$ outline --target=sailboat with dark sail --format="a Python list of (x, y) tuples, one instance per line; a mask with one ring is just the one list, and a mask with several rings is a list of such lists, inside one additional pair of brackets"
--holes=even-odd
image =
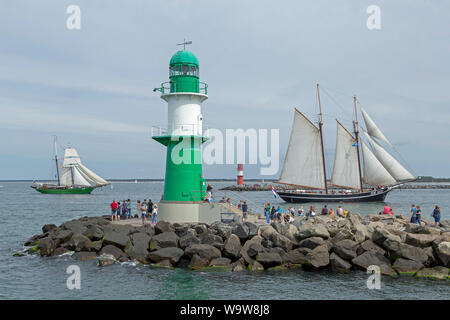
[(99, 176), (83, 165), (76, 149), (74, 148), (66, 148), (61, 169), (58, 164), (58, 160), (56, 142), (56, 136), (54, 142), (55, 154), (55, 160), (58, 183), (57, 184), (45, 183), (34, 183), (31, 187), (37, 190), (38, 192), (48, 194), (89, 194), (96, 188), (105, 186), (111, 184)]
[(354, 97), (354, 108), (353, 135), (337, 120), (337, 133), (335, 157), (332, 175), (329, 184), (327, 179), (323, 138), (323, 124), (319, 85), (317, 85), (317, 92), (320, 113), (318, 127), (296, 108), (288, 147), (282, 171), (278, 183), (293, 186), (296, 190), (279, 191), (278, 195), (287, 202), (360, 202), (383, 201), (388, 193), (401, 184), (416, 180), (415, 176), (411, 173), (377, 142), (377, 140), (391, 145), (389, 141), (380, 130), (360, 104), (360, 109), (368, 132), (362, 131), (367, 139), (368, 145), (360, 138), (359, 129), (356, 97)]

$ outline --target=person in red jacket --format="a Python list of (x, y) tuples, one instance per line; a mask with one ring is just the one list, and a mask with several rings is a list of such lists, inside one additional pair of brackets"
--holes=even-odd
[(111, 209), (111, 221), (114, 221), (117, 215), (118, 205), (115, 201), (114, 199), (110, 205)]

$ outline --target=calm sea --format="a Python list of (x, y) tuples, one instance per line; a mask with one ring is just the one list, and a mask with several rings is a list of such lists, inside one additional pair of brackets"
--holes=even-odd
[[(35, 256), (13, 257), (13, 253), (23, 249), (23, 243), (31, 236), (41, 232), (42, 225), (49, 223), (60, 224), (65, 221), (84, 216), (97, 216), (109, 213), (109, 203), (113, 200), (132, 199), (134, 203), (138, 199), (160, 200), (162, 190), (162, 182), (132, 183), (117, 183), (95, 191), (90, 195), (43, 195), (30, 188), (30, 183), (3, 183), (0, 192), (0, 299), (450, 299), (450, 282), (425, 279), (395, 278), (382, 277), (381, 290), (369, 290), (366, 285), (367, 275), (358, 270), (346, 275), (333, 274), (328, 272), (308, 272), (303, 270), (253, 273), (247, 272), (236, 273), (226, 272), (196, 272), (182, 269), (174, 270), (156, 269), (131, 263), (117, 264), (103, 268), (96, 265), (95, 261), (79, 262), (67, 256), (51, 258), (42, 258)], [(429, 217), (434, 205), (439, 203), (443, 212), (443, 219), (450, 219), (450, 190), (395, 190), (389, 194), (386, 200), (396, 214), (408, 214), (411, 203), (421, 205), (425, 218)], [(285, 208), (289, 206), (274, 198), (271, 192), (245, 192), (239, 194), (260, 206), (267, 201)], [(68, 290), (66, 268), (76, 263), (81, 268), (81, 290)], [(343, 204), (352, 212), (359, 212), (363, 215), (377, 213), (383, 208), (383, 203), (366, 204)], [(228, 184), (223, 182), (213, 183), (215, 190)], [(323, 204), (316, 204), (319, 209)]]

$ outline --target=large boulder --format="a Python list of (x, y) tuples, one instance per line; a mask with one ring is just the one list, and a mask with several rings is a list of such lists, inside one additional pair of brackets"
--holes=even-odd
[(80, 252), (75, 252), (72, 256), (73, 258), (77, 260), (86, 261), (91, 260), (96, 258), (97, 256), (95, 252), (90, 252), (82, 251)]
[(361, 243), (371, 238), (371, 236), (366, 226), (360, 223), (354, 226), (355, 241), (358, 243)]
[(305, 259), (305, 264), (310, 267), (316, 269), (327, 266), (330, 262), (329, 257), (328, 247), (325, 245), (321, 245), (312, 250), (308, 253), (306, 254)]
[(270, 241), (271, 237), (272, 239), (272, 234), (277, 233), (277, 232), (273, 227), (272, 225), (264, 225), (260, 227), (260, 231), (262, 238), (263, 238)]
[(208, 266), (210, 261), (209, 259), (203, 258), (196, 254), (194, 254), (191, 259), (188, 265), (188, 267), (195, 270), (203, 268)]
[(208, 232), (206, 232), (200, 235), (200, 237), (201, 243), (205, 244), (209, 244), (215, 246), (217, 246), (214, 244), (223, 244), (223, 240), (222, 237), (213, 234)]
[(89, 225), (86, 227), (86, 231), (82, 234), (84, 235), (88, 238), (93, 241), (97, 241), (102, 239), (104, 234), (102, 229), (99, 226), (95, 225)]
[(341, 229), (343, 230), (339, 230), (339, 232), (330, 240), (334, 243), (336, 243), (342, 240), (346, 239), (350, 240), (354, 240), (355, 238), (354, 234), (349, 230), (347, 229)]
[(450, 267), (450, 242), (442, 242), (436, 247), (435, 251), (438, 258), (442, 265), (446, 267)]
[[(307, 253), (304, 252), (299, 249), (294, 249), (287, 253), (286, 259), (285, 257), (286, 262), (293, 264), (305, 264), (307, 263), (306, 256)], [(312, 251), (312, 249), (309, 249), (309, 251)]]
[(69, 230), (71, 230), (75, 235), (75, 233), (82, 234), (87, 230), (87, 228), (81, 221), (77, 220), (74, 220), (70, 221), (63, 223), (61, 227), (64, 229)]
[(389, 256), (393, 262), (394, 261), (399, 258), (403, 258), (419, 262), (424, 263), (428, 260), (428, 256), (424, 250), (424, 249), (416, 247), (397, 241), (386, 239), (383, 245), (388, 251)]
[(195, 255), (197, 255), (201, 258), (207, 260), (209, 265), (210, 261), (216, 258), (220, 258), (221, 257), (221, 253), (218, 249), (213, 246), (206, 244), (194, 244), (187, 248), (186, 249), (184, 253), (189, 257), (191, 258)]
[(158, 221), (156, 225), (154, 226), (155, 232), (155, 234), (159, 234), (167, 232), (174, 232), (175, 230), (174, 226), (168, 222), (161, 220), (162, 221)]
[(40, 240), (38, 247), (39, 247), (41, 257), (42, 256), (48, 256), (52, 255), (52, 254), (56, 248), (56, 244), (54, 240), (49, 237), (48, 237)]
[(337, 255), (346, 260), (350, 260), (356, 257), (357, 257), (357, 251), (358, 243), (354, 241), (347, 239), (345, 239), (338, 242), (333, 245), (332, 249)]
[(179, 238), (179, 244), (180, 248), (184, 250), (185, 249), (190, 246), (194, 244), (200, 244), (201, 242), (201, 240), (195, 236), (195, 231), (194, 234), (190, 232), (185, 232), (187, 233), (183, 236)]
[(393, 265), (394, 270), (395, 270), (401, 275), (409, 275), (413, 276), (414, 275), (425, 266), (422, 263), (408, 259), (398, 258)]
[(325, 239), (329, 239), (330, 235), (326, 227), (323, 224), (309, 225), (306, 224), (299, 227), (298, 231), (295, 236), (298, 241), (311, 237), (321, 237)]
[(352, 265), (343, 259), (333, 252), (330, 256), (329, 258), (332, 271), (339, 273), (348, 273), (350, 270), (352, 266)]
[(428, 278), (432, 278), (442, 280), (448, 279), (449, 275), (449, 268), (444, 267), (440, 266), (435, 266), (437, 267), (429, 268), (424, 268), (421, 270), (417, 272), (416, 276), (419, 277)]
[(274, 252), (260, 252), (256, 257), (256, 261), (258, 262), (266, 268), (277, 266), (281, 264), (282, 262), (281, 256), (278, 253)]
[(131, 230), (131, 233), (135, 233), (140, 232), (146, 233), (150, 236), (156, 235), (155, 234), (155, 228), (153, 225), (149, 224), (147, 224), (137, 227), (133, 230)]
[(232, 233), (239, 237), (240, 240), (243, 241), (247, 240), (249, 237), (249, 228), (248, 226), (244, 224), (239, 223), (237, 224), (236, 224), (232, 230)]
[(279, 247), (286, 251), (290, 251), (293, 247), (294, 244), (290, 239), (283, 235), (278, 233), (273, 233), (271, 239), (270, 239), (272, 242), (274, 247)]
[(361, 255), (353, 259), (352, 260), (352, 264), (366, 271), (368, 267), (374, 265), (378, 266), (380, 269), (380, 273), (386, 275), (394, 276), (397, 273), (392, 268), (389, 260), (384, 256), (377, 252), (373, 251), (366, 251)]
[(109, 254), (103, 254), (99, 256), (98, 257), (98, 262), (99, 266), (106, 266), (114, 264), (116, 261), (115, 257), (113, 255)]
[(423, 248), (431, 246), (433, 241), (438, 237), (437, 235), (425, 234), (419, 234), (407, 233), (406, 236), (405, 243), (418, 247), (422, 247)]
[(230, 259), (225, 257), (220, 257), (222, 258), (217, 258), (212, 260), (209, 265), (209, 266), (216, 267), (230, 267), (231, 269), (230, 263), (231, 265), (231, 261)]
[(142, 263), (147, 264), (149, 263), (149, 253), (148, 248), (149, 250), (150, 237), (147, 233), (139, 232), (140, 233), (135, 233), (130, 236), (130, 240), (125, 249), (125, 253), (132, 259), (136, 260)]
[(281, 227), (281, 234), (286, 237), (293, 242), (297, 243), (296, 242), (296, 240), (295, 236), (298, 230), (293, 224), (287, 224)]
[(99, 254), (100, 256), (105, 255), (109, 255), (113, 256), (115, 260), (119, 260), (122, 257), (127, 257), (127, 255), (120, 249), (112, 245), (106, 245), (100, 250)]
[(232, 233), (232, 231), (233, 227), (228, 224), (226, 224), (221, 222), (217, 222), (210, 227), (214, 230), (215, 230), (217, 235), (221, 236), (224, 241), (229, 238)]
[(227, 240), (226, 240), (224, 248), (224, 255), (234, 260), (240, 258), (241, 256), (240, 252), (242, 248), (240, 241), (240, 240), (237, 235), (233, 234), (231, 234)]
[(74, 233), (70, 230), (64, 229), (58, 229), (52, 234), (52, 238), (57, 242), (55, 243), (60, 243), (58, 244), (64, 243), (68, 241), (72, 238), (73, 234)]
[(123, 250), (126, 246), (129, 240), (129, 235), (128, 237), (129, 229), (121, 228), (117, 228), (117, 226), (113, 226), (115, 227), (105, 228), (104, 231), (103, 243), (116, 246)]
[[(361, 243), (360, 247), (361, 247), (363, 251), (374, 251), (380, 253), (381, 255), (385, 255), (386, 253), (386, 251), (382, 248), (370, 240), (367, 240), (362, 243)], [(361, 254), (363, 253), (362, 251)]]
[(157, 234), (151, 238), (150, 243), (150, 251), (157, 250), (162, 248), (173, 247), (177, 247), (178, 245), (178, 237), (174, 232), (170, 231), (171, 232), (165, 232)]
[(311, 249), (311, 250), (317, 247), (318, 246), (325, 244), (325, 240), (323, 238), (319, 237), (311, 237), (300, 241), (298, 244), (299, 247), (303, 247)]
[(70, 240), (64, 245), (67, 249), (79, 252), (82, 251), (90, 251), (93, 247), (91, 240), (85, 236), (81, 234), (74, 234)]
[(177, 264), (180, 259), (183, 255), (184, 253), (182, 249), (175, 247), (166, 247), (168, 248), (164, 248), (154, 251), (150, 252), (149, 257), (149, 259), (153, 262), (157, 263), (165, 260), (169, 260), (171, 264)]
[(388, 240), (398, 242), (402, 242), (400, 237), (396, 235), (394, 235), (384, 228), (376, 228), (373, 233), (372, 236), (372, 241), (379, 245), (384, 246), (385, 241)]
[(254, 242), (250, 244), (247, 250), (247, 254), (250, 258), (254, 259), (259, 253), (267, 251), (264, 248), (260, 243)]
[(405, 225), (405, 232), (410, 233), (417, 234), (421, 234), (440, 235), (440, 230), (436, 228), (428, 226), (421, 225), (409, 223)]
[(249, 265), (253, 263), (254, 261), (254, 259), (250, 257), (247, 253), (248, 248), (249, 250), (250, 245), (254, 243), (261, 244), (262, 240), (263, 239), (259, 236), (255, 236), (249, 240), (246, 241), (242, 247), (240, 251), (240, 254), (241, 256), (244, 260), (247, 265)]
[(47, 224), (43, 226), (42, 229), (43, 233), (46, 233), (51, 231), (52, 230), (57, 228), (57, 226), (53, 224)]
[(251, 238), (256, 235), (258, 235), (258, 226), (256, 224), (249, 222), (245, 222), (244, 224), (248, 229), (248, 237)]

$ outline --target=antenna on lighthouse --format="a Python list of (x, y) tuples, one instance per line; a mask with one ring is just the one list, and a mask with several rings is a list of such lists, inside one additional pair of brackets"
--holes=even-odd
[(184, 39), (183, 43), (177, 44), (177, 46), (182, 45), (183, 45), (183, 50), (185, 50), (186, 45), (192, 44), (192, 41), (187, 41)]

